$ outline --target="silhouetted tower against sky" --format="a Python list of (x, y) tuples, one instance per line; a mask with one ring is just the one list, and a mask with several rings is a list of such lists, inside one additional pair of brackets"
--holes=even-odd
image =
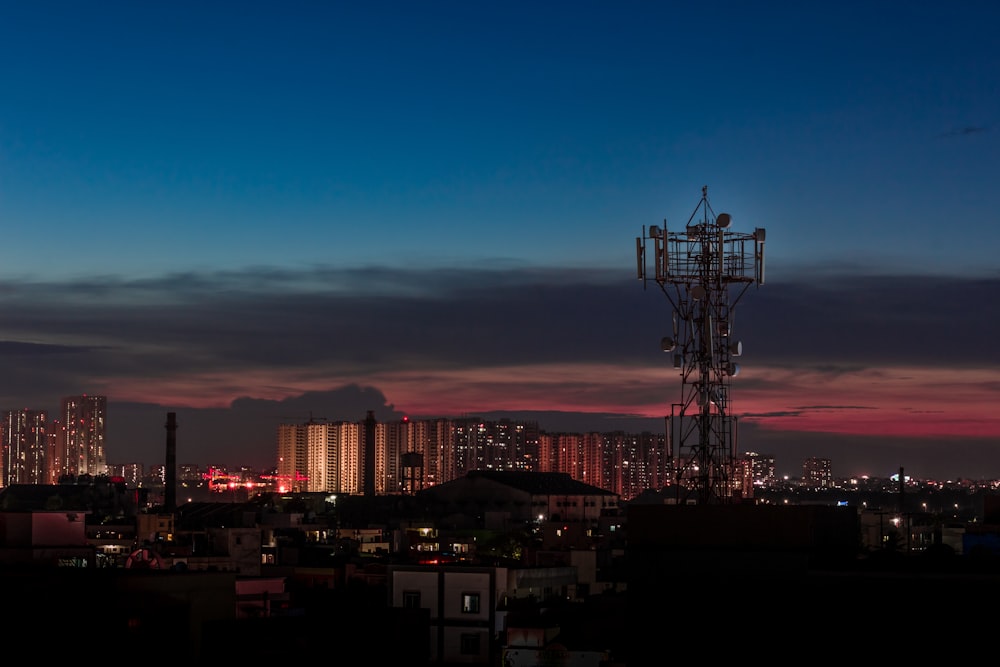
[(376, 422), (373, 411), (368, 411), (365, 422), (364, 435), (364, 458), (363, 493), (365, 497), (370, 498), (375, 497), (375, 448)]
[(166, 513), (173, 513), (176, 508), (176, 433), (177, 425), (175, 412), (168, 412), (166, 424), (166, 450), (165, 473), (164, 508)]
[(638, 278), (647, 286), (652, 282), (660, 287), (672, 305), (672, 331), (661, 339), (661, 347), (670, 357), (681, 378), (681, 401), (671, 405), (667, 436), (675, 453), (675, 485), (680, 500), (688, 501), (694, 497), (700, 505), (732, 502), (737, 420), (732, 408), (731, 382), (740, 370), (734, 359), (742, 354), (742, 344), (733, 335), (734, 307), (750, 285), (764, 283), (763, 256), (765, 229), (757, 228), (751, 235), (729, 231), (733, 219), (726, 213), (715, 214), (708, 201), (707, 186), (702, 188), (702, 198), (682, 231), (668, 231), (665, 219), (663, 226), (643, 227), (643, 235), (636, 238)]

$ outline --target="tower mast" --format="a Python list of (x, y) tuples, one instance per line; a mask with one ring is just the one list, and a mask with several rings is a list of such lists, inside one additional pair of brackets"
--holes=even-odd
[(674, 455), (674, 479), (679, 501), (701, 504), (722, 504), (732, 502), (737, 420), (731, 404), (732, 379), (740, 371), (735, 359), (742, 354), (742, 343), (733, 336), (734, 307), (750, 286), (764, 284), (764, 228), (757, 228), (750, 234), (731, 231), (732, 217), (726, 213), (714, 214), (704, 185), (700, 201), (682, 231), (668, 231), (665, 219), (663, 226), (643, 227), (642, 236), (636, 238), (638, 277), (645, 287), (656, 283), (672, 305), (672, 331), (661, 339), (661, 350), (671, 355), (672, 364), (681, 377), (681, 400), (671, 405), (667, 437)]

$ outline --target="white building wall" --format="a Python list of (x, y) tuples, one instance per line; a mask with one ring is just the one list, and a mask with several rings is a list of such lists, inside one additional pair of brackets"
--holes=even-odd
[(337, 432), (336, 436), (339, 462), (339, 493), (358, 494), (362, 493), (363, 448), (362, 435), (364, 425), (354, 422), (339, 422), (337, 426)]
[[(468, 567), (430, 566), (390, 566), (389, 573), (390, 600), (393, 607), (403, 607), (404, 594), (409, 591), (420, 591), (420, 607), (429, 610), (431, 625), (430, 634), (430, 659), (432, 663), (457, 664), (489, 664), (492, 638), (503, 629), (495, 607), (503, 597), (508, 581), (507, 568), (477, 568), (471, 571)], [(479, 609), (474, 612), (463, 611), (463, 598), (468, 595), (478, 595)], [(477, 644), (476, 652), (469, 652), (469, 645)]]
[(403, 607), (404, 592), (414, 591), (419, 592), (421, 602), (420, 607), (430, 610), (430, 619), (434, 622), (438, 617), (439, 602), (438, 597), (438, 583), (439, 573), (435, 571), (397, 571), (393, 573), (392, 594), (392, 607)]
[(307, 476), (305, 487), (307, 492), (324, 492), (333, 491), (331, 482), (328, 476), (328, 439), (329, 425), (325, 423), (310, 423), (306, 426)]
[[(447, 619), (455, 619), (465, 621), (484, 621), (490, 618), (490, 604), (491, 598), (490, 577), (489, 573), (481, 573), (445, 572), (445, 578), (443, 608), (443, 617)], [(479, 596), (479, 613), (474, 613), (463, 612), (463, 597), (468, 594), (474, 594)]]

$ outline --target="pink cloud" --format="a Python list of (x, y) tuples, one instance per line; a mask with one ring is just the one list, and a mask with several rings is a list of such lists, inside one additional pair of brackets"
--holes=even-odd
[[(549, 364), (351, 374), (329, 369), (268, 369), (167, 378), (148, 383), (126, 378), (108, 381), (109, 393), (114, 399), (193, 407), (225, 407), (240, 397), (280, 400), (312, 391), (323, 391), (350, 383), (378, 388), (398, 410), (412, 414), (447, 416), (499, 410), (528, 410), (617, 413), (662, 418), (681, 397), (680, 377), (674, 369), (604, 365)], [(733, 413), (766, 429), (865, 435), (928, 436), (1000, 436), (1000, 414), (995, 409), (999, 398), (996, 372), (984, 369), (892, 367), (838, 371), (753, 366), (745, 369), (733, 384), (732, 405)]]

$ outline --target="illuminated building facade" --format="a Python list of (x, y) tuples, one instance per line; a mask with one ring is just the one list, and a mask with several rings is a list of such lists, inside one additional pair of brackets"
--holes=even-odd
[(94, 476), (107, 474), (106, 439), (107, 400), (105, 396), (95, 395), (66, 396), (61, 400), (60, 421), (56, 447), (63, 461), (61, 474), (73, 476), (88, 475)]
[(293, 493), (305, 491), (304, 482), (307, 478), (307, 429), (305, 425), (282, 424), (278, 428), (277, 438), (278, 442), (276, 473), (276, 487), (279, 492), (289, 492)]
[(444, 419), (410, 421), (410, 449), (403, 453), (408, 465), (403, 471), (404, 478), (404, 492), (411, 493), (419, 489), (438, 484), (448, 476), (448, 471), (454, 470), (454, 441), (449, 421)]
[(3, 468), (2, 485), (7, 486), (14, 484), (46, 484), (46, 463), (48, 444), (47, 412), (38, 410), (23, 409), (4, 411), (3, 416), (2, 432), (0, 438), (2, 445), (2, 464)]
[(667, 446), (666, 435), (647, 432), (636, 434), (620, 432), (605, 433), (605, 470), (607, 486), (601, 487), (612, 491), (624, 499), (630, 499), (647, 490), (659, 490), (669, 485), (671, 478), (671, 459)]
[(472, 470), (476, 470), (481, 463), (479, 456), (479, 441), (485, 428), (479, 419), (461, 418), (463, 419), (450, 420), (450, 428), (453, 432), (455, 452), (455, 472), (460, 476)]
[(337, 472), (339, 468), (338, 444), (335, 437), (336, 433), (336, 426), (327, 422), (317, 422), (313, 421), (304, 425), (306, 446), (305, 455), (306, 460), (305, 471), (305, 492), (316, 492), (337, 491), (338, 483)]
[(389, 494), (402, 492), (404, 481), (402, 467), (402, 455), (407, 452), (415, 450), (415, 445), (411, 439), (412, 433), (411, 424), (407, 418), (400, 420), (376, 424), (375, 435), (375, 493), (380, 494)]
[(360, 492), (363, 461), (362, 424), (349, 422), (329, 422), (325, 420), (312, 420), (304, 424), (281, 424), (278, 429), (278, 454), (275, 485), (277, 491), (287, 493), (310, 492), (320, 492), (354, 494)]
[(334, 435), (339, 459), (339, 466), (337, 478), (339, 482), (336, 491), (340, 493), (353, 494), (361, 494), (364, 487), (363, 473), (365, 463), (364, 458), (365, 445), (364, 441), (365, 427), (362, 422), (349, 422), (343, 421), (338, 423), (336, 431)]
[[(664, 434), (644, 433), (638, 434), (593, 432), (549, 434), (539, 430), (536, 422), (493, 421), (474, 418), (411, 420), (405, 418), (397, 421), (374, 423), (374, 479), (371, 484), (377, 495), (410, 493), (461, 478), (473, 470), (515, 470), (565, 473), (575, 480), (610, 491), (628, 500), (649, 489), (659, 490), (672, 482), (671, 459)], [(287, 492), (316, 492), (360, 494), (365, 487), (365, 422), (311, 421), (305, 425), (281, 424), (278, 435), (277, 489)]]
[(805, 459), (803, 466), (802, 485), (807, 488), (820, 489), (831, 488), (833, 484), (831, 459), (825, 458), (813, 457)]
[(767, 488), (773, 486), (777, 481), (775, 463), (775, 458), (771, 455), (750, 451), (743, 454), (742, 458), (745, 463), (750, 480), (750, 484), (754, 487), (759, 487)]

